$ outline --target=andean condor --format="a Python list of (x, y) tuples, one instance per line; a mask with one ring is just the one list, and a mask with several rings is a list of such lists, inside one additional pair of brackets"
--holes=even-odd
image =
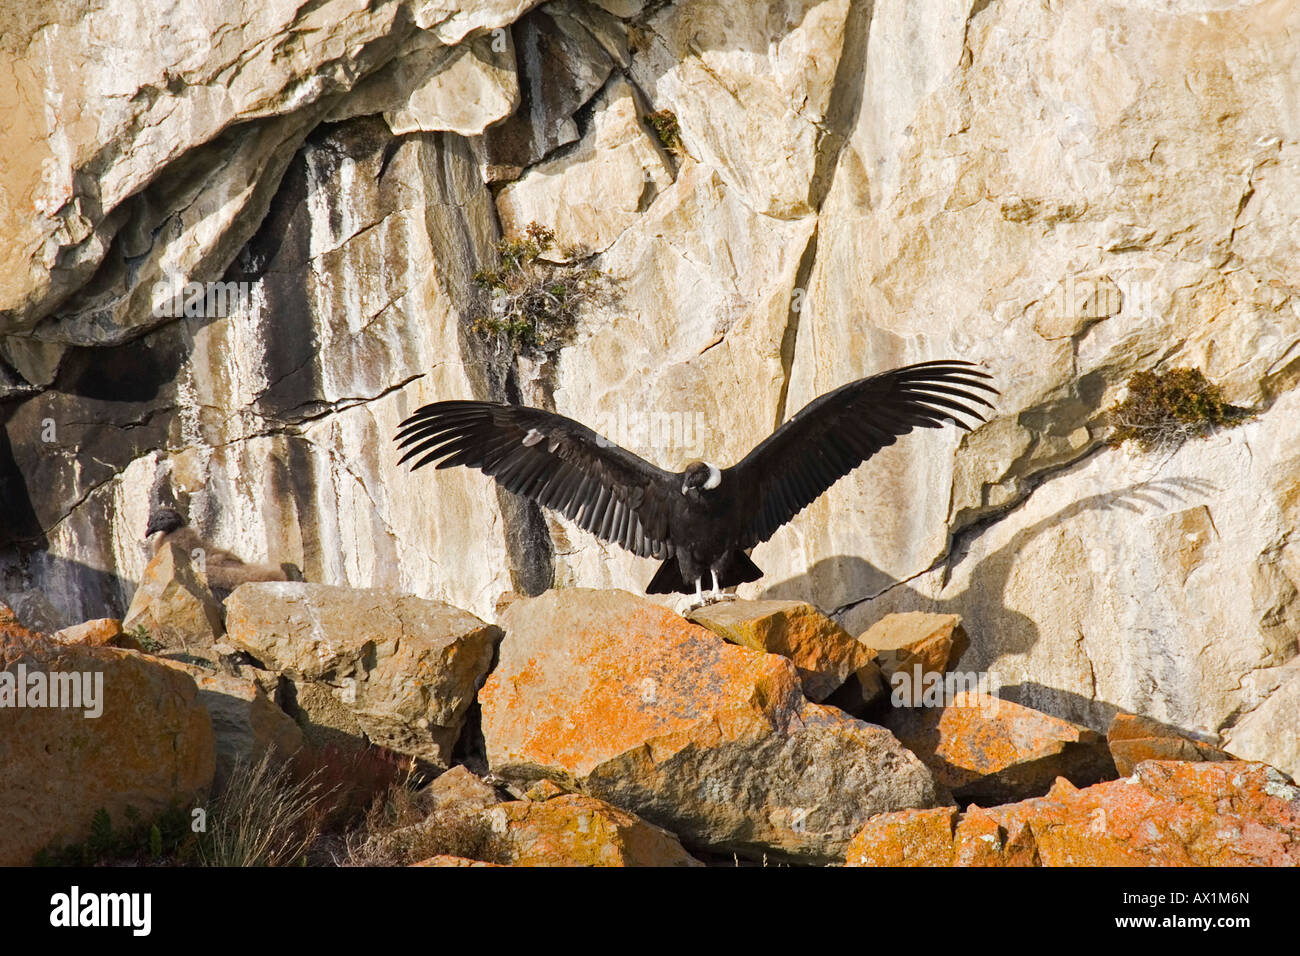
[(958, 414), (984, 421), (980, 406), (993, 407), (977, 390), (997, 395), (986, 374), (966, 360), (939, 360), (910, 365), (857, 380), (816, 398), (730, 469), (696, 460), (678, 474), (659, 468), (567, 417), (530, 407), (479, 401), (443, 401), (424, 406), (404, 421), (395, 439), (405, 451), (398, 464), (419, 456), (412, 469), (437, 461), (437, 469), (463, 465), (482, 470), (511, 491), (558, 511), (583, 528), (642, 557), (664, 560), (645, 592), (649, 593), (694, 592), (698, 601), (706, 574), (716, 599), (722, 589), (758, 579), (763, 574), (745, 552), (768, 538), (839, 480), (883, 448), (918, 427), (934, 428), (950, 422), (969, 430)]
[(219, 598), (223, 598), (242, 583), (269, 581), (302, 581), (302, 574), (294, 564), (287, 562), (277, 565), (246, 562), (228, 550), (216, 547), (200, 536), (174, 508), (164, 507), (154, 510), (149, 516), (145, 537), (146, 549), (152, 558), (169, 544), (175, 543), (188, 555), (195, 556), (197, 551), (202, 555), (203, 567), (209, 586)]

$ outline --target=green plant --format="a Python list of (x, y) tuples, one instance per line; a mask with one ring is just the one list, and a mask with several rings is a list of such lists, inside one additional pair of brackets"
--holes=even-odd
[(680, 157), (685, 153), (680, 134), (680, 127), (674, 112), (668, 109), (662, 109), (650, 114), (648, 118), (663, 146), (674, 155)]
[(47, 848), (37, 854), (33, 863), (38, 866), (81, 866), (139, 864), (182, 864), (193, 862), (197, 854), (199, 835), (191, 832), (189, 811), (174, 805), (150, 822), (146, 821), (135, 807), (128, 806), (124, 811), (125, 825), (116, 830), (106, 809), (101, 808), (93, 815), (89, 834), (85, 841), (60, 848)]
[(1179, 368), (1160, 373), (1145, 371), (1137, 372), (1129, 379), (1126, 398), (1106, 413), (1113, 430), (1109, 440), (1114, 445), (1133, 440), (1145, 451), (1176, 447), (1191, 438), (1202, 436), (1217, 429), (1241, 424), (1252, 416), (1248, 410), (1230, 405), (1223, 397), (1220, 387), (1210, 382), (1200, 370), (1192, 368)]
[[(554, 232), (535, 222), (528, 225), (521, 236), (503, 238), (494, 245), (500, 263), (492, 269), (482, 269), (474, 274), (474, 282), (490, 299), (490, 309), (473, 320), (472, 328), (479, 336), (508, 344), (518, 351), (547, 351), (558, 347), (572, 334), (580, 310), (588, 304), (608, 298), (608, 277), (602, 272), (574, 262), (549, 262), (542, 257), (555, 246)], [(581, 256), (581, 250), (567, 249), (562, 252), (567, 259)]]
[(254, 763), (237, 757), (223, 791), (214, 802), (208, 815), (209, 830), (200, 844), (199, 861), (206, 866), (279, 866), (300, 864), (320, 833), (321, 805), (327, 793), (314, 775), (296, 780), (289, 765), (269, 749)]
[(127, 636), (135, 640), (146, 653), (154, 654), (165, 647), (163, 643), (152, 636), (144, 625), (139, 625), (126, 632)]

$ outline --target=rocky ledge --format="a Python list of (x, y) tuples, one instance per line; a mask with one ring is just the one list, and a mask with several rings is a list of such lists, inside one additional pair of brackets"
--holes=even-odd
[[(372, 766), (380, 753), (397, 769), (361, 795), (350, 815), (337, 798), (312, 826), (312, 845), (336, 848), (315, 861), (436, 866), (517, 865), (683, 866), (756, 863), (820, 865), (1292, 865), (1300, 863), (1300, 791), (1280, 769), (1236, 759), (1210, 742), (1140, 715), (1119, 714), (1108, 736), (968, 686), (953, 665), (969, 638), (954, 615), (890, 614), (856, 638), (809, 604), (793, 601), (735, 601), (698, 609), (688, 619), (624, 590), (563, 589), (512, 601), (494, 625), (446, 604), (393, 592), (290, 582), (247, 583), (219, 603), (184, 555), (163, 551), (130, 614), (155, 628), (99, 619), (47, 636), (23, 628), (6, 608), (0, 618), (0, 865), (21, 865), (177, 808), (192, 815), (227, 814), (250, 766), (273, 759), (316, 783), (347, 754), (352, 768)], [(84, 692), (74, 707), (56, 695), (74, 684)], [(343, 773), (354, 789), (363, 773)]]

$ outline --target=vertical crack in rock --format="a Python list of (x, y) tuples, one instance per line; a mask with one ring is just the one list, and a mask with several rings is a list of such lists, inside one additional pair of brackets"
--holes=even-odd
[(780, 356), (782, 371), (782, 380), (776, 408), (773, 430), (782, 425), (786, 417), (789, 388), (793, 372), (798, 333), (803, 309), (807, 307), (807, 290), (816, 256), (820, 221), (811, 232), (797, 268), (787, 315), (787, 324), (780, 343)]
[(819, 139), (809, 191), (809, 205), (818, 213), (832, 186), (841, 155), (857, 125), (863, 105), (867, 51), (875, 0), (854, 0), (850, 3), (848, 15), (844, 28), (842, 46), (825, 118), (825, 126)]
[[(471, 328), (483, 298), (471, 279), (474, 272), (495, 258), (494, 242), (501, 236), (494, 205), (490, 203), (493, 230), (489, 236), (476, 228), (463, 205), (447, 204), (449, 214), (436, 220), (432, 207), (426, 214), (427, 227), (436, 247), (445, 242), (444, 252), (459, 259), (460, 268), (447, 268), (448, 298), (455, 308), (459, 356), (476, 399), (520, 403), (521, 392), (517, 365), (512, 356), (498, 353)], [(530, 596), (547, 590), (554, 578), (554, 552), (545, 519), (538, 505), (512, 494), (493, 483), (502, 518), (513, 588)], [(450, 198), (458, 195), (448, 152), (454, 148), (465, 155), (461, 159), (473, 164), (466, 140), (448, 132), (423, 136), (420, 167), (432, 194)]]

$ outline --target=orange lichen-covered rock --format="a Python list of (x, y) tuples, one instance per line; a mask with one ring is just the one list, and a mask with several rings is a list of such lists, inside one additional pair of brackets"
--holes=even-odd
[(501, 803), (482, 813), (509, 854), (511, 866), (699, 866), (703, 865), (688, 854), (674, 835), (608, 803), (589, 796), (566, 794), (542, 802), (524, 801)]
[(1092, 730), (1011, 702), (979, 693), (958, 692), (946, 707), (897, 707), (882, 722), (933, 771), (937, 780), (959, 798), (988, 805), (1045, 794), (1058, 775), (1084, 786), (1117, 776), (1105, 740)]
[(851, 835), (875, 812), (936, 805), (942, 797), (929, 772), (884, 729), (806, 701), (796, 669), (788, 659), (732, 645), (664, 608), (627, 592), (573, 589), (513, 603), (503, 616), (504, 637), (497, 666), (480, 692), (487, 756), (495, 774), (524, 785), (545, 776), (639, 814), (696, 845), (757, 855), (768, 853), (823, 862), (840, 860)]
[(138, 641), (122, 631), (122, 621), (115, 619), (96, 619), (62, 629), (50, 635), (51, 639), (61, 644), (77, 644), (89, 647), (120, 647), (136, 650), (143, 650)]
[(921, 810), (909, 810), (887, 813), (874, 817), (852, 838), (847, 850), (847, 866), (951, 866), (954, 862), (953, 836), (960, 812), (955, 806)]
[(801, 601), (777, 600), (749, 601), (736, 600), (706, 606), (690, 612), (688, 619), (707, 628), (732, 643), (755, 650), (779, 655), (792, 660), (799, 674), (805, 696), (815, 702), (823, 702), (859, 669), (872, 667), (873, 650), (853, 639), (850, 634), (812, 605)]
[(128, 650), (59, 644), (21, 628), (0, 608), (0, 865), (29, 865), (38, 850), (80, 842), (88, 836), (96, 811), (106, 809), (115, 828), (126, 824), (126, 808), (133, 807), (146, 819), (163, 811), (174, 801), (184, 805), (205, 796), (214, 774), (214, 741), (211, 723), (192, 678), (145, 655)]
[(859, 642), (873, 651), (877, 663), (888, 681), (897, 671), (911, 671), (919, 663), (924, 673), (944, 673), (952, 660), (960, 656), (967, 643), (959, 615), (921, 612), (906, 612), (886, 615), (857, 638)]
[(948, 849), (943, 848), (939, 826), (931, 821), (923, 841), (921, 824), (896, 813), (874, 818), (855, 836), (849, 851), (849, 865), (886, 865), (909, 849), (918, 848), (938, 866), (947, 858), (959, 865), (1141, 866), (1300, 865), (1300, 790), (1278, 771), (1259, 763), (1150, 761), (1140, 764), (1132, 777), (1077, 789), (1063, 779), (1045, 796), (989, 809), (973, 808), (959, 818)]
[(1128, 776), (1138, 764), (1145, 760), (1218, 761), (1233, 759), (1230, 755), (1207, 743), (1193, 739), (1175, 727), (1139, 715), (1116, 713), (1107, 732), (1107, 742), (1118, 772), (1121, 776)]

